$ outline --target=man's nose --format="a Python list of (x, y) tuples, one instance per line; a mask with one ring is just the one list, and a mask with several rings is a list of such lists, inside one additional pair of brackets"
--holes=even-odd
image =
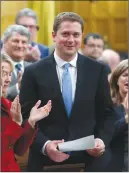
[(23, 45), (24, 44), (20, 41), (18, 44), (18, 47), (22, 47)]
[(73, 34), (72, 36), (71, 34), (68, 38), (68, 41), (73, 42), (74, 40)]

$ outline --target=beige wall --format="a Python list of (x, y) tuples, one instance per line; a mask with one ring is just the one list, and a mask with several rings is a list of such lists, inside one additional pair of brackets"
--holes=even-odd
[(21, 9), (26, 7), (27, 3), (26, 1), (1, 1), (1, 35), (8, 26), (9, 25), (10, 25), (14, 24), (14, 19), (17, 12)]

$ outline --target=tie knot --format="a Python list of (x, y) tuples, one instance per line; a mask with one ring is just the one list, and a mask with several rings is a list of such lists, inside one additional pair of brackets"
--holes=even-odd
[(19, 63), (20, 64), (16, 64), (15, 66), (18, 71), (22, 71), (21, 70), (22, 65)]
[(64, 69), (67, 70), (69, 69), (70, 65), (70, 63), (66, 63), (64, 66)]

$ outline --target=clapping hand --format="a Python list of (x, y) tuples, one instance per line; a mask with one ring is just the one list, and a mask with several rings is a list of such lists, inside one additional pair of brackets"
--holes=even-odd
[(19, 101), (19, 96), (16, 96), (13, 102), (12, 103), (10, 111), (12, 116), (12, 120), (18, 124), (19, 125), (23, 124), (22, 123), (22, 119), (21, 108)]
[(33, 48), (32, 45), (29, 45), (27, 51), (27, 55), (26, 53), (25, 60), (28, 61), (35, 61), (40, 60), (40, 58), (41, 54), (39, 49), (37, 45), (36, 44)]
[(34, 128), (36, 122), (48, 116), (50, 111), (51, 111), (52, 104), (50, 99), (47, 104), (45, 106), (38, 108), (40, 106), (41, 102), (41, 100), (39, 100), (31, 110), (29, 119), (28, 120), (29, 124)]

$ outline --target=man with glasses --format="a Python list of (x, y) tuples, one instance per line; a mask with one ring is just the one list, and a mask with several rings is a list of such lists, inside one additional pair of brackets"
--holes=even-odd
[(86, 36), (84, 39), (84, 46), (83, 53), (84, 55), (90, 57), (88, 58), (96, 59), (100, 58), (104, 49), (104, 41), (101, 35), (96, 33), (91, 33), (87, 35)]
[(25, 9), (20, 10), (16, 16), (15, 21), (16, 24), (22, 25), (28, 28), (31, 34), (31, 42), (28, 47), (28, 51), (26, 57), (25, 56), (26, 61), (36, 61), (47, 56), (48, 56), (49, 52), (49, 48), (47, 46), (37, 43), (35, 43), (35, 39), (37, 35), (37, 31), (39, 30), (38, 21), (36, 13), (32, 10), (28, 8), (23, 8)]

